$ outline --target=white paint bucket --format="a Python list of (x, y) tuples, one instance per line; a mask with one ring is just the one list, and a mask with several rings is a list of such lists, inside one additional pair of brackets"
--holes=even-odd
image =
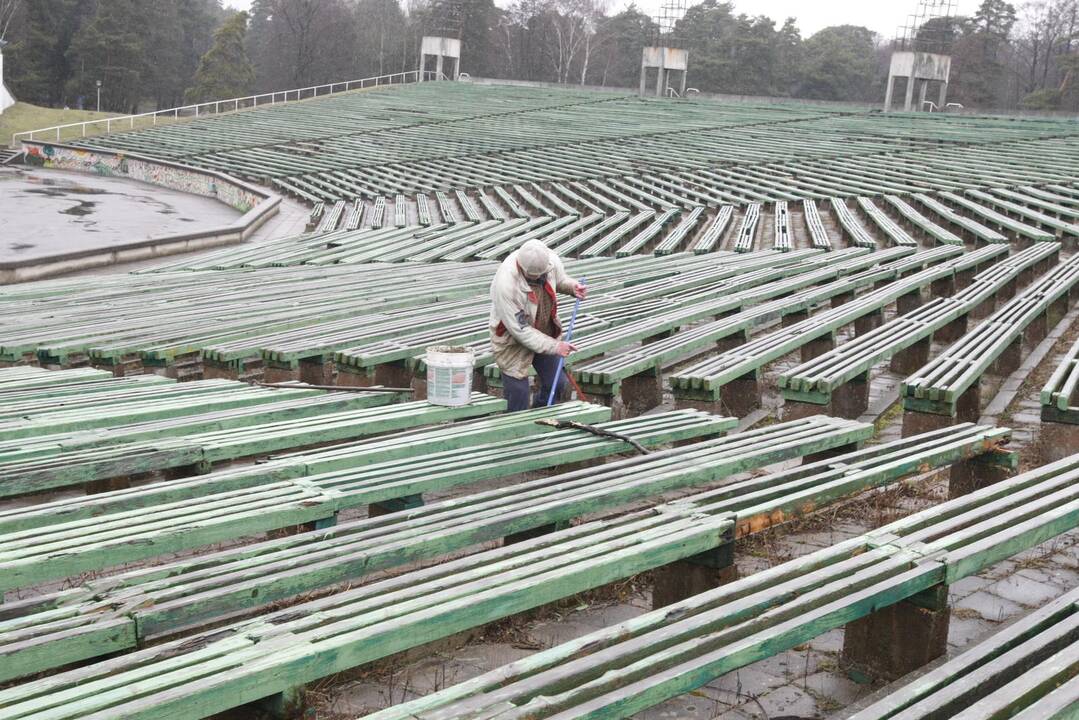
[(456, 346), (434, 346), (426, 349), (427, 379), (427, 401), (432, 404), (448, 406), (463, 406), (470, 402), (474, 364), (474, 353), (471, 348)]

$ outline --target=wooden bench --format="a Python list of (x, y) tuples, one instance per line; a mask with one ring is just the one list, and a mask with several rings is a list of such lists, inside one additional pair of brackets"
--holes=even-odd
[(1028, 241), (1041, 242), (1052, 241), (1056, 239), (1054, 235), (1039, 228), (1009, 217), (958, 193), (948, 192), (941, 192), (938, 196), (960, 207), (1003, 232), (1009, 232)]
[(848, 672), (895, 680), (947, 651), (947, 586), (1078, 526), (1079, 513), (1079, 455), (1069, 462), (1046, 466), (923, 511), (870, 532), (648, 613), (585, 635), (423, 697), (368, 715), (373, 720), (442, 720), (470, 717), (589, 718), (630, 716), (701, 687), (722, 676), (809, 641), (827, 631), (846, 626), (841, 664)]
[[(786, 459), (855, 446), (872, 434), (870, 426), (820, 417), (774, 426), (546, 478), (542, 478), (397, 513), (345, 523), (330, 528), (203, 555), (94, 581), (81, 591), (63, 592), (10, 607), (5, 613), (11, 630), (18, 630), (0, 656), (19, 657), (19, 665), (2, 667), (4, 678), (102, 653), (132, 648), (133, 637), (146, 638), (354, 578), (419, 560), (431, 560), (446, 553), (504, 536), (508, 545), (567, 526), (569, 519), (600, 511), (607, 511), (675, 489), (710, 483), (743, 471)], [(954, 431), (952, 449), (937, 458), (976, 453), (985, 446), (983, 434)], [(124, 624), (137, 622), (137, 635), (114, 632), (122, 616)], [(101, 603), (124, 606), (123, 613), (100, 614)], [(730, 420), (710, 418), (714, 427), (730, 427)], [(822, 461), (815, 469), (829, 467)]]
[(1018, 369), (1022, 358), (1024, 340), (1032, 346), (1045, 337), (1050, 325), (1054, 325), (1066, 314), (1070, 296), (1079, 284), (1079, 255), (1074, 255), (1034, 281), (1021, 293), (999, 308), (981, 323), (904, 380), (901, 393), (904, 407), (904, 432), (918, 433), (926, 428), (979, 417), (981, 410), (981, 378), (987, 372), (1006, 376)]
[(692, 248), (692, 252), (696, 254), (702, 254), (710, 252), (718, 245), (733, 216), (733, 207), (729, 205), (721, 206), (712, 221), (698, 237)]
[(733, 251), (741, 253), (753, 251), (760, 220), (761, 206), (759, 203), (752, 203), (746, 207), (742, 220), (735, 237), (733, 245)]
[[(892, 371), (907, 374), (928, 363), (932, 339), (952, 341), (966, 332), (967, 319), (983, 302), (992, 304), (995, 296), (1008, 290), (1020, 275), (1053, 254), (1055, 249), (1046, 243), (1032, 247), (978, 275), (962, 290), (946, 294), (875, 328), (866, 328), (855, 338), (780, 375), (778, 382), (784, 397), (784, 413), (791, 417), (800, 412), (814, 414), (825, 410), (843, 417), (857, 418), (867, 410), (872, 368), (883, 360), (890, 359)], [(993, 245), (974, 251), (988, 258), (1005, 254), (1004, 245)]]
[(813, 247), (828, 250), (832, 249), (831, 241), (819, 213), (817, 205), (814, 200), (808, 199), (803, 201), (803, 215), (810, 238), (810, 242)]
[[(303, 422), (309, 423), (313, 438), (318, 438), (328, 424), (343, 422), (349, 413), (360, 409), (384, 406), (403, 398), (402, 394), (373, 392), (361, 396), (338, 393), (323, 394), (178, 418), (121, 425), (89, 431), (77, 431), (38, 436), (32, 442), (21, 438), (0, 443), (0, 498), (82, 484), (89, 493), (130, 485), (131, 479), (165, 471), (172, 479), (207, 472), (213, 464), (236, 459), (253, 450), (257, 452), (275, 443), (274, 435)], [(303, 442), (293, 437), (289, 442)]]
[[(828, 260), (839, 260), (812, 272), (778, 280), (786, 274), (778, 271), (760, 271), (777, 280), (757, 289), (728, 288), (725, 298), (708, 304), (715, 319), (680, 331), (667, 337), (660, 337), (624, 352), (593, 360), (583, 356), (569, 365), (585, 392), (605, 403), (614, 405), (615, 396), (621, 395), (621, 409), (629, 414), (642, 412), (660, 403), (662, 394), (662, 368), (698, 353), (720, 347), (741, 344), (755, 328), (791, 316), (800, 317), (818, 303), (851, 295), (854, 291), (894, 277), (895, 271), (887, 266), (888, 261), (896, 261), (892, 253), (871, 253), (844, 260), (846, 250), (827, 255)], [(590, 351), (592, 343), (586, 340), (582, 344)], [(753, 280), (752, 272), (739, 280)], [(899, 251), (899, 256), (906, 255), (910, 251)]]
[(307, 231), (313, 230), (321, 220), (325, 212), (325, 203), (321, 201), (317, 201), (313, 206), (309, 214), (306, 226)]
[(1040, 208), (1030, 208), (1031, 203), (1018, 201), (998, 193), (993, 193), (972, 189), (967, 189), (964, 194), (974, 199), (1000, 209), (1009, 215), (1034, 223), (1036, 227), (1043, 229), (1057, 237), (1079, 237), (1079, 225), (1063, 220), (1056, 216), (1047, 214)]
[(851, 211), (844, 200), (834, 196), (829, 202), (832, 211), (835, 216), (837, 222), (852, 245), (876, 249), (877, 243)]
[(920, 302), (922, 288), (954, 275), (963, 266), (981, 261), (976, 257), (964, 257), (956, 246), (938, 246), (932, 250), (922, 251), (894, 264), (905, 264), (914, 274), (885, 282), (877, 289), (853, 298), (855, 286), (831, 308), (810, 317), (793, 316), (794, 322), (768, 334), (747, 341), (683, 368), (668, 378), (677, 403), (708, 408), (727, 407), (737, 416), (744, 416), (760, 403), (760, 391), (758, 380), (763, 366), (795, 350), (800, 350), (804, 362), (834, 348), (837, 330), (866, 316), (875, 325), (883, 308), (895, 302), (901, 305), (915, 305)]
[(637, 254), (643, 250), (650, 243), (654, 243), (655, 238), (660, 235), (666, 225), (678, 214), (678, 210), (671, 208), (658, 213), (650, 224), (618, 248), (615, 252), (615, 257), (625, 257)]
[(1062, 720), (1074, 712), (1079, 703), (1079, 666), (1079, 590), (1072, 590), (965, 650), (955, 658), (923, 674), (851, 716), (849, 720), (928, 720), (945, 717), (960, 720), (987, 720), (1000, 717), (1012, 717), (1024, 720)]
[(1040, 392), (1041, 424), (1039, 432), (1042, 454), (1049, 459), (1055, 460), (1066, 455), (1071, 448), (1079, 447), (1079, 341), (1076, 341), (1065, 353), (1063, 357)]
[(661, 241), (655, 247), (654, 254), (658, 256), (671, 254), (678, 251), (703, 217), (705, 206), (695, 206), (687, 213), (683, 213), (674, 229)]
[(971, 218), (959, 214), (943, 203), (927, 194), (918, 193), (912, 196), (920, 205), (961, 230), (976, 243), (1004, 243), (1008, 241), (1004, 235)]
[(917, 242), (868, 197), (860, 196), (856, 198), (857, 205), (864, 215), (886, 235), (896, 245), (917, 247)]
[[(576, 431), (561, 431), (423, 455), (403, 461), (397, 460), (317, 474), (301, 474), (287, 464), (264, 471), (230, 473), (221, 478), (212, 477), (201, 483), (186, 483), (178, 501), (165, 485), (84, 504), (64, 503), (73, 520), (42, 526), (40, 513), (13, 513), (6, 524), (24, 528), (3, 534), (0, 555), (0, 591), (185, 549), (314, 521), (331, 524), (342, 509), (372, 505), (416, 506), (422, 493), (622, 452), (629, 447), (626, 443), (599, 438)], [(669, 413), (661, 416), (625, 421), (610, 427), (650, 446), (713, 435), (730, 427), (732, 422), (703, 414)]]
[(782, 252), (789, 252), (793, 247), (792, 232), (790, 224), (790, 217), (786, 201), (777, 201), (773, 208), (773, 249)]
[(937, 243), (963, 245), (963, 239), (924, 216), (902, 198), (895, 196), (889, 195), (884, 197), (885, 201), (893, 207), (910, 227), (925, 233)]

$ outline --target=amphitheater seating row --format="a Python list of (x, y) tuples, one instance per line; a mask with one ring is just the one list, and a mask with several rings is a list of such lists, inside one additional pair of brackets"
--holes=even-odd
[[(24, 650), (21, 663), (4, 666), (3, 678), (21, 674), (31, 667), (57, 667), (83, 652), (83, 657), (129, 646), (112, 632), (115, 613), (104, 617), (97, 611), (105, 597), (133, 599), (129, 606), (143, 635), (157, 634), (384, 569), (439, 555), (503, 536), (515, 540), (575, 517), (612, 510), (668, 491), (708, 483), (773, 462), (854, 445), (868, 438), (872, 431), (868, 425), (819, 417), (742, 433), (555, 476), (533, 480), (430, 505), (340, 524), (326, 529), (186, 559), (145, 571), (139, 570), (95, 581), (86, 593), (62, 592), (50, 598), (35, 599), (7, 612), (19, 615), (6, 628), (13, 631), (10, 658)], [(682, 413), (684, 431), (672, 431), (669, 439), (699, 437), (731, 427), (732, 420)], [(954, 433), (954, 449), (945, 455), (953, 458), (985, 448), (985, 437), (1004, 438), (1007, 431), (967, 430)], [(460, 475), (465, 454), (458, 453), (456, 470)], [(646, 422), (659, 429), (664, 423), (658, 418)], [(713, 546), (723, 533), (710, 531)], [(97, 645), (97, 652), (87, 655), (87, 645)], [(608, 439), (606, 446), (623, 445)], [(353, 479), (362, 485), (362, 473)], [(556, 458), (549, 465), (565, 462)]]
[[(846, 626), (843, 663), (854, 667), (867, 647), (892, 646), (926, 660), (945, 651), (938, 643), (929, 654), (923, 640), (947, 613), (947, 586), (1074, 527), (1079, 519), (1079, 455), (1036, 469), (837, 544), (532, 655), (472, 679), (371, 715), (378, 720), (473, 718), (488, 716), (544, 718), (591, 718), (632, 715), (703, 686), (721, 676), (809, 641), (830, 629)], [(1016, 679), (1014, 673), (1029, 666), (1018, 659), (1011, 668), (1006, 660), (983, 666), (1000, 677), (1012, 677), (1024, 700), (1002, 693), (990, 695), (994, 704), (1044, 702), (1043, 708), (1058, 708), (1074, 700), (1074, 684), (1059, 662), (1047, 663)], [(979, 702), (964, 718), (1001, 717)], [(1053, 693), (1055, 682), (1029, 682), (1056, 677), (1064, 681), (1063, 692)], [(1061, 631), (1074, 642), (1073, 623), (1066, 621)], [(942, 673), (925, 676), (943, 683)], [(1061, 647), (1041, 650), (1042, 658)]]

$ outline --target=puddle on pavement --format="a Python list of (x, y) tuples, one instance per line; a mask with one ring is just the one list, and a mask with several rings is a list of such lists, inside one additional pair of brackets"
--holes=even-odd
[(92, 214), (97, 203), (89, 201), (79, 201), (77, 205), (58, 211), (62, 214), (81, 216)]

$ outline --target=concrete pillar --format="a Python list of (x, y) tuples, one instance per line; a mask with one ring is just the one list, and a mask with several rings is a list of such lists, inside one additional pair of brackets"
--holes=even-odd
[(761, 405), (761, 398), (759, 382), (756, 373), (748, 373), (722, 386), (720, 393), (722, 406), (730, 412), (735, 417), (744, 417)]
[(1046, 463), (1056, 462), (1075, 453), (1075, 448), (1079, 448), (1079, 425), (1068, 423), (1047, 421), (1043, 413), (1042, 421), (1039, 426), (1039, 444), (1042, 457)]
[(854, 378), (832, 391), (832, 414), (841, 417), (849, 419), (856, 419), (867, 411), (869, 402), (870, 380), (868, 371)]
[(810, 341), (803, 344), (800, 348), (800, 357), (803, 364), (835, 348), (835, 336), (830, 333)]
[(884, 112), (891, 112), (893, 92), (895, 81), (895, 77), (889, 76), (886, 86), (886, 95), (884, 107)]
[(904, 105), (904, 111), (910, 112), (912, 108), (914, 87), (916, 82), (914, 77), (907, 77), (907, 82)]
[(919, 98), (918, 111), (923, 111), (925, 102), (928, 85), (928, 80), (921, 80), (919, 87)]
[(734, 562), (734, 540), (733, 527), (724, 537), (721, 544), (711, 550), (666, 565), (653, 570), (654, 583), (652, 601), (652, 609), (658, 609), (712, 589), (737, 579), (737, 568)]
[(945, 109), (947, 93), (948, 85), (948, 81), (942, 81), (940, 85), (939, 94), (939, 99), (938, 106), (941, 111)]
[(876, 310), (876, 311), (863, 315), (855, 319), (854, 323), (856, 336), (862, 336), (874, 330), (882, 325), (884, 321), (884, 314), (882, 310)]
[(878, 680), (893, 681), (921, 667), (946, 653), (950, 613), (947, 603), (948, 590), (946, 585), (941, 584), (849, 623), (845, 626), (841, 665), (853, 679), (859, 682)]
[(1009, 344), (993, 362), (988, 371), (996, 375), (1006, 376), (1016, 371), (1020, 367), (1022, 356), (1022, 340), (1021, 336)]
[(658, 372), (644, 373), (628, 377), (622, 381), (621, 394), (624, 417), (633, 417), (641, 414), (661, 404), (663, 399), (662, 394), (662, 379)]
[(950, 469), (949, 490), (949, 499), (953, 499), (1002, 481), (1014, 476), (1018, 467), (1018, 454), (1006, 451), (994, 451), (953, 463)]
[(956, 424), (957, 420), (955, 416), (909, 410), (904, 410), (902, 430), (902, 437), (905, 438), (943, 428)]
[(927, 337), (895, 353), (890, 360), (890, 367), (893, 372), (904, 376), (908, 376), (914, 373), (928, 362), (930, 351), (930, 341)]

